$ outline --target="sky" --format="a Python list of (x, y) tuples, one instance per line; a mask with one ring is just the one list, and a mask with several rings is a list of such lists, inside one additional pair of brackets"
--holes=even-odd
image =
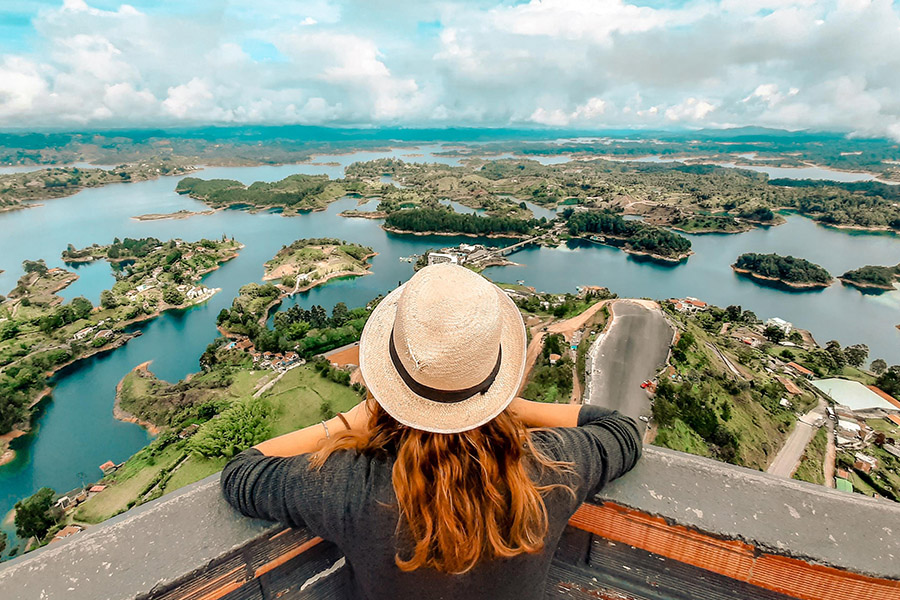
[(832, 130), (900, 140), (900, 7), (889, 0), (531, 0), (526, 2), (471, 0), (133, 0), (129, 5), (113, 0), (0, 0), (0, 128), (68, 129), (246, 124), (292, 124), (333, 126), (484, 127), (544, 127), (588, 130), (730, 127), (750, 125), (794, 129)]

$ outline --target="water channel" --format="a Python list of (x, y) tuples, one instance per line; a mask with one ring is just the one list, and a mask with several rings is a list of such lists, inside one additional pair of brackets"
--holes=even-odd
[[(25, 210), (0, 215), (0, 294), (11, 290), (20, 274), (22, 260), (44, 258), (49, 266), (61, 266), (60, 253), (70, 242), (77, 247), (110, 242), (114, 236), (194, 239), (232, 235), (247, 246), (239, 256), (205, 278), (206, 285), (223, 289), (202, 306), (167, 313), (138, 327), (144, 334), (115, 351), (79, 363), (56, 376), (52, 398), (42, 405), (31, 434), (13, 441), (17, 459), (0, 468), (0, 518), (19, 500), (46, 485), (63, 492), (100, 477), (99, 465), (106, 461), (122, 462), (150, 440), (144, 429), (111, 417), (116, 383), (135, 365), (152, 359), (151, 369), (164, 380), (175, 381), (198, 369), (198, 357), (217, 334), (214, 323), (219, 310), (230, 305), (241, 285), (262, 279), (262, 265), (283, 246), (298, 238), (332, 236), (374, 247), (378, 254), (372, 261), (372, 275), (336, 281), (291, 298), (281, 306), (321, 304), (329, 309), (339, 301), (357, 307), (412, 276), (412, 264), (399, 260), (427, 249), (474, 241), (470, 238), (435, 236), (396, 236), (383, 231), (378, 220), (339, 217), (338, 212), (358, 206), (355, 198), (343, 198), (322, 211), (287, 218), (275, 212), (250, 213), (239, 210), (226, 210), (182, 220), (136, 221), (134, 215), (205, 209), (204, 204), (174, 193), (178, 177), (96, 188)], [(488, 268), (486, 276), (498, 281), (522, 281), (544, 292), (567, 292), (583, 284), (605, 286), (623, 296), (662, 298), (691, 295), (719, 305), (739, 304), (763, 318), (777, 315), (811, 331), (821, 343), (836, 338), (843, 344), (863, 342), (871, 348), (870, 358), (882, 357), (892, 364), (900, 361), (900, 290), (877, 295), (865, 294), (837, 283), (824, 291), (793, 293), (762, 286), (734, 275), (729, 266), (739, 254), (750, 251), (792, 254), (817, 262), (836, 275), (865, 264), (887, 265), (900, 263), (900, 240), (897, 236), (851, 233), (821, 227), (802, 217), (792, 216), (781, 226), (734, 235), (691, 235), (695, 255), (679, 266), (667, 266), (630, 256), (608, 247), (578, 242), (556, 249), (529, 248), (510, 257), (522, 266)], [(277, 180), (294, 173), (340, 175), (351, 162), (391, 156), (410, 161), (458, 164), (459, 157), (435, 156), (441, 145), (318, 157), (299, 165), (206, 168), (198, 176), (235, 179), (247, 183)], [(67, 299), (82, 295), (97, 303), (101, 291), (114, 283), (108, 263), (100, 262), (78, 267), (79, 280), (60, 294)], [(553, 217), (553, 212), (530, 205), (541, 216)], [(487, 240), (480, 243), (503, 244), (504, 240)]]

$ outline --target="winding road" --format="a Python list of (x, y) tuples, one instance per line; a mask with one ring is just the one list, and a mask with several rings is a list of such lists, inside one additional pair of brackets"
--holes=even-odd
[(673, 330), (661, 311), (654, 303), (643, 301), (618, 300), (610, 304), (612, 320), (605, 331), (592, 346), (588, 354), (585, 403), (610, 408), (636, 419), (650, 411), (650, 403), (647, 392), (639, 386), (642, 382), (655, 376), (666, 360), (673, 337)]

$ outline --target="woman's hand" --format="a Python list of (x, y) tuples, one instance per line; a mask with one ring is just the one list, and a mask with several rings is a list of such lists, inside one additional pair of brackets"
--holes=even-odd
[(553, 404), (529, 401), (517, 396), (509, 406), (509, 410), (529, 428), (548, 427), (575, 427), (578, 423), (578, 415), (582, 406), (575, 404)]

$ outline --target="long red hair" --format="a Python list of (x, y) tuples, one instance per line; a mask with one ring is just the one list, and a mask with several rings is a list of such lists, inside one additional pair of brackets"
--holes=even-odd
[(556, 488), (572, 489), (562, 484), (538, 485), (529, 477), (528, 468), (566, 470), (568, 464), (549, 460), (533, 447), (528, 430), (510, 411), (505, 411), (488, 423), (476, 429), (456, 434), (437, 434), (402, 426), (370, 398), (367, 402), (370, 416), (367, 430), (343, 431), (332, 436), (312, 458), (311, 467), (321, 467), (335, 451), (352, 450), (366, 454), (394, 454), (392, 479), (401, 517), (399, 526), (406, 525), (414, 543), (411, 555), (403, 557), (398, 550), (394, 560), (401, 570), (408, 571), (429, 567), (441, 572), (457, 574), (467, 572), (482, 560), (541, 552), (548, 529), (548, 517), (543, 495)]

